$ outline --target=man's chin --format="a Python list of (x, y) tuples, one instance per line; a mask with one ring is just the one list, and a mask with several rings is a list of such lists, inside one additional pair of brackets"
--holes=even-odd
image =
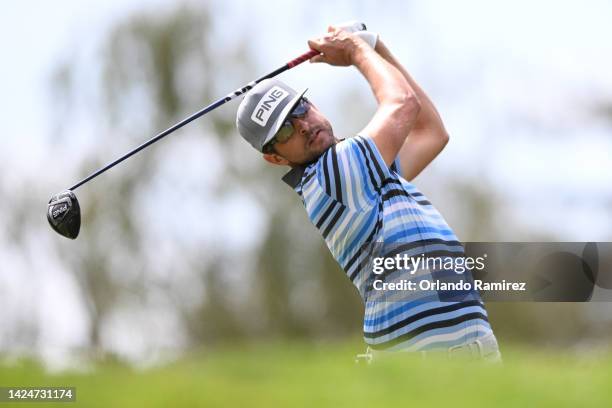
[(303, 163), (304, 165), (309, 164), (316, 162), (323, 153), (324, 153), (332, 146), (338, 141), (332, 136), (320, 141), (315, 140), (311, 145), (309, 150), (309, 158)]
[(325, 130), (321, 130), (314, 136), (314, 140), (310, 141), (309, 149), (314, 152), (322, 153), (334, 144), (335, 140), (333, 136), (329, 131)]

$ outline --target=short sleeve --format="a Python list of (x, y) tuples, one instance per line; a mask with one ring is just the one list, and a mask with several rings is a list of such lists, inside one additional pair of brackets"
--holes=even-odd
[(384, 183), (390, 178), (397, 178), (386, 164), (372, 139), (368, 137), (357, 136), (352, 138), (344, 139), (333, 146), (324, 153), (317, 163), (317, 176), (319, 182), (327, 194), (337, 201), (352, 209), (363, 210), (369, 208), (376, 203)]
[(390, 167), (391, 171), (396, 173), (398, 176), (402, 177), (401, 170), (400, 160), (399, 153), (398, 155)]

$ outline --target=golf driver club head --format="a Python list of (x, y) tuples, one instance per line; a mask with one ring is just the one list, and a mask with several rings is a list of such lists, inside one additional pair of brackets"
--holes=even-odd
[(54, 230), (61, 235), (68, 238), (73, 239), (77, 238), (80, 228), (81, 223), (80, 208), (76, 195), (71, 190), (67, 190), (52, 196), (48, 204), (47, 218), (49, 223)]

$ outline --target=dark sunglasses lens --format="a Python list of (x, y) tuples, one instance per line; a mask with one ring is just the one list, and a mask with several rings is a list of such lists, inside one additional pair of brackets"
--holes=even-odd
[(305, 116), (309, 108), (309, 106), (308, 101), (304, 98), (302, 98), (296, 106), (291, 113), (291, 116), (295, 117), (300, 118)]
[(275, 136), (276, 141), (282, 143), (286, 142), (291, 136), (293, 132), (293, 127), (290, 121), (286, 121), (283, 125), (279, 130)]

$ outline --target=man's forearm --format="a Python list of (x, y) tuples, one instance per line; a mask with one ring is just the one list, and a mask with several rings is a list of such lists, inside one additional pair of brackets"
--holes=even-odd
[(421, 109), (415, 120), (414, 125), (406, 136), (405, 141), (399, 152), (402, 176), (408, 180), (412, 180), (423, 171), (445, 147), (449, 139), (440, 116), (433, 103), (430, 99), (402, 65), (392, 55), (383, 42), (378, 39), (375, 50), (378, 54), (401, 73), (417, 96), (421, 104)]
[(379, 104), (397, 101), (401, 101), (405, 98), (416, 94), (405, 76), (397, 67), (379, 53), (378, 54), (362, 42), (356, 49), (354, 53), (354, 65), (368, 81)]
[(411, 76), (405, 68), (398, 62), (385, 45), (382, 40), (378, 39), (375, 49), (378, 54), (402, 73), (402, 74), (407, 81), (421, 103), (421, 109), (414, 125), (414, 129), (430, 129), (433, 131), (439, 132), (444, 135), (447, 134), (440, 116), (432, 101)]

